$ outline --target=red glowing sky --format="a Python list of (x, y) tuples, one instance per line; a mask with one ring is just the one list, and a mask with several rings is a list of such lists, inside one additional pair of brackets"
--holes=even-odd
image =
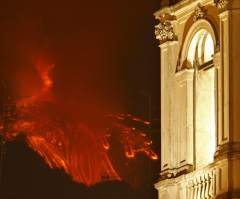
[(154, 18), (152, 14), (159, 4), (154, 1), (148, 3), (137, 0), (123, 2), (118, 0), (108, 1), (84, 1), (72, 0), (67, 2), (58, 0), (48, 1), (5, 1), (0, 4), (0, 37), (1, 79), (7, 77), (9, 81), (9, 89), (16, 95), (34, 95), (41, 85), (41, 80), (34, 66), (39, 62), (56, 65), (52, 74), (54, 82), (53, 93), (66, 108), (87, 113), (91, 112), (104, 113), (124, 111), (129, 112), (125, 109), (134, 109), (132, 105), (138, 105), (136, 98), (141, 97), (140, 92), (156, 92), (158, 65), (157, 49), (151, 50), (158, 47), (154, 37), (153, 30)]
[(111, 113), (130, 113), (148, 121), (147, 99), (143, 96), (141, 92), (150, 93), (156, 106), (159, 106), (159, 52), (154, 35), (154, 26), (157, 22), (151, 14), (159, 8), (160, 2), (156, 0), (149, 1), (139, 0), (124, 1), (116, 0), (97, 1), (99, 0), (83, 1), (76, 0), (64, 1), (59, 0), (45, 1), (37, 0), (33, 1), (23, 0), (0, 1), (0, 80), (8, 79), (8, 93), (13, 96), (34, 95), (42, 88), (42, 81), (36, 66), (40, 63), (44, 65), (54, 64), (55, 66), (50, 74), (53, 80), (53, 85), (51, 89), (52, 97), (58, 106), (92, 126), (101, 123), (101, 116)]

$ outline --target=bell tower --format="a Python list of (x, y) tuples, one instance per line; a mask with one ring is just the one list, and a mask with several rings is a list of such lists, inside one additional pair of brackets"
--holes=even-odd
[(155, 185), (161, 199), (194, 199), (217, 198), (240, 198), (240, 72), (240, 0), (162, 0), (160, 10), (154, 13), (155, 17), (160, 22), (155, 27), (155, 34), (159, 42), (161, 62), (161, 169), (159, 181)]

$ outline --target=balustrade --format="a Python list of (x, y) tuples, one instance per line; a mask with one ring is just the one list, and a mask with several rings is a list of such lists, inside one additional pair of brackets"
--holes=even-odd
[(214, 198), (214, 183), (215, 185), (214, 178), (214, 171), (215, 170), (211, 169), (203, 173), (203, 172), (200, 173), (196, 172), (195, 175), (192, 176), (187, 179), (187, 189), (188, 199), (210, 199)]

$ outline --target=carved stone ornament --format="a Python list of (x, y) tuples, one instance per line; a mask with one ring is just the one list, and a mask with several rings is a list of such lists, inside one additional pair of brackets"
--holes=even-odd
[(219, 10), (223, 10), (224, 9), (229, 8), (232, 2), (232, 0), (216, 0), (216, 4)]
[(170, 20), (166, 20), (166, 21), (155, 26), (155, 32), (156, 38), (160, 40), (169, 39), (173, 39), (173, 25), (171, 21)]
[(181, 71), (182, 67), (183, 66), (179, 65), (177, 67), (177, 72)]
[(202, 7), (197, 7), (195, 10), (195, 16), (193, 18), (194, 21), (196, 21), (200, 18), (203, 18), (204, 16), (204, 12)]

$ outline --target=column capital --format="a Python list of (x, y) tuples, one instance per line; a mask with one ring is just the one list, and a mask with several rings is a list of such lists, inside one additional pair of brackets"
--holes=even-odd
[(155, 27), (155, 31), (156, 39), (163, 40), (172, 40), (173, 38), (174, 33), (173, 30), (173, 25), (172, 21), (168, 20), (167, 20), (162, 23), (161, 22), (157, 25)]
[(231, 9), (233, 1), (234, 0), (215, 0), (215, 3), (220, 12), (224, 12), (223, 11)]

